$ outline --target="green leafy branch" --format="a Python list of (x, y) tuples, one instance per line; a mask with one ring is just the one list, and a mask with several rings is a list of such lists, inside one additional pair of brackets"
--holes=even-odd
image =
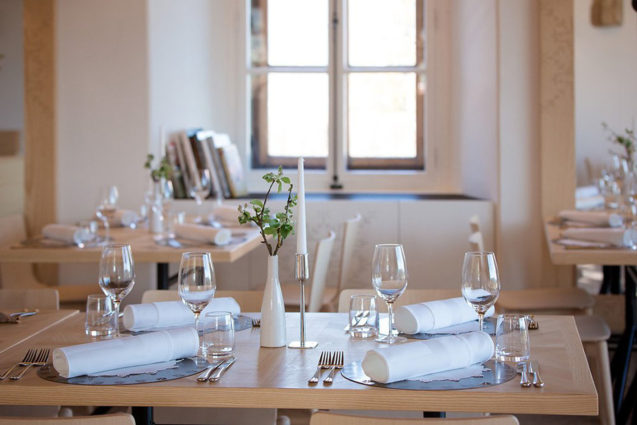
[(151, 170), (150, 176), (154, 182), (158, 182), (162, 178), (171, 179), (173, 175), (173, 169), (166, 156), (161, 159), (157, 168), (152, 168), (152, 163), (154, 159), (154, 154), (148, 154), (145, 164), (144, 163), (144, 168)]
[(637, 143), (637, 139), (635, 134), (635, 130), (626, 128), (625, 131), (625, 135), (621, 135), (610, 128), (606, 122), (602, 122), (602, 128), (609, 133), (608, 140), (619, 145), (623, 147), (625, 151), (624, 157), (632, 167), (636, 147)]
[[(273, 256), (277, 254), (284, 241), (294, 230), (292, 207), (296, 206), (297, 200), (296, 194), (292, 194), (293, 185), (288, 177), (284, 176), (282, 172), (282, 167), (279, 167), (277, 173), (271, 172), (262, 177), (269, 185), (267, 192), (263, 201), (257, 200), (252, 200), (248, 203), (239, 206), (238, 210), (240, 214), (238, 217), (239, 223), (244, 224), (252, 222), (259, 227), (262, 238), (262, 243), (266, 245), (269, 255)], [(270, 194), (275, 186), (277, 193), (280, 193), (287, 184), (288, 197), (283, 212), (278, 212), (273, 215), (267, 205)], [(272, 245), (268, 239), (268, 235), (273, 237)]]

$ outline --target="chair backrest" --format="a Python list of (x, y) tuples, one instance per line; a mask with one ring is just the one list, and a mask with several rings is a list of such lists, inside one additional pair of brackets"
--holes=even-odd
[[(394, 305), (399, 306), (413, 304), (428, 301), (444, 299), (458, 297), (462, 296), (460, 288), (456, 289), (407, 289), (398, 299)], [(340, 292), (338, 307), (338, 312), (349, 312), (349, 307), (350, 299), (352, 295), (377, 295), (374, 289), (346, 289)], [(377, 307), (379, 312), (386, 312), (386, 304), (377, 296)]]
[[(220, 290), (215, 292), (215, 298), (230, 297), (234, 298), (240, 306), (243, 312), (256, 312), (260, 311), (263, 297), (263, 291), (249, 290), (241, 291), (243, 290)], [(160, 302), (165, 301), (179, 301), (180, 298), (177, 290), (148, 290), (143, 293), (141, 302), (144, 303)]]
[(48, 418), (26, 417), (0, 417), (0, 425), (11, 425), (15, 424), (22, 425), (79, 425), (83, 424), (90, 425), (135, 425), (135, 421), (132, 415), (124, 413), (111, 414), (88, 416)]
[[(0, 288), (7, 289), (40, 288), (44, 286), (35, 279), (31, 263), (2, 263), (0, 266)], [(8, 215), (10, 216), (0, 217), (0, 246), (5, 246), (18, 243), (26, 238), (26, 234), (23, 215)]]
[[(335, 299), (343, 288), (344, 289), (351, 267), (351, 262), (360, 225), (362, 218), (361, 214), (358, 214), (354, 217), (349, 219), (344, 223), (343, 232), (343, 237), (341, 255), (340, 271), (337, 290), (335, 293)], [(333, 302), (337, 300), (336, 299), (329, 301)]]
[(25, 309), (38, 309), (59, 310), (59, 295), (57, 290), (52, 288), (42, 288), (40, 289), (0, 289), (0, 310), (13, 312)]
[(592, 312), (595, 302), (595, 298), (585, 291), (579, 288), (534, 288), (529, 289), (501, 291), (495, 305), (496, 311), (501, 312), (516, 312), (531, 313), (536, 312), (544, 314), (586, 314)]
[(511, 415), (493, 416), (470, 418), (388, 418), (369, 416), (358, 416), (327, 412), (319, 412), (311, 414), (310, 425), (421, 425), (425, 424), (430, 425), (450, 425), (454, 424), (469, 425), (519, 425), (517, 418)]
[(323, 297), (330, 260), (335, 237), (335, 233), (330, 230), (328, 237), (325, 238), (318, 241), (313, 269), (311, 270), (312, 280), (311, 291), (309, 299), (308, 312), (319, 312), (323, 303)]
[(484, 251), (484, 244), (483, 237), (482, 233), (478, 231), (471, 234), (468, 239), (470, 251)]
[(481, 232), (480, 219), (478, 215), (477, 215), (473, 215), (469, 220), (469, 224), (471, 233)]

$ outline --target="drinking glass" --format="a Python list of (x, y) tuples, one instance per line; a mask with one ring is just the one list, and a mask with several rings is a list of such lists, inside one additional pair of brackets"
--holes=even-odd
[(114, 333), (116, 328), (118, 319), (115, 313), (113, 304), (111, 298), (102, 294), (92, 294), (87, 296), (86, 311), (85, 330), (86, 334), (93, 337), (108, 336)]
[(96, 216), (103, 221), (105, 229), (105, 243), (110, 242), (110, 225), (109, 221), (113, 218), (117, 208), (117, 202), (119, 195), (118, 190), (116, 186), (109, 186), (109, 187), (102, 189), (100, 195), (100, 199), (96, 211)]
[(216, 289), (215, 275), (211, 257), (209, 252), (187, 252), (182, 255), (178, 277), (178, 291), (182, 300), (195, 315), (195, 327), (200, 335), (200, 345), (205, 352), (202, 345), (203, 341), (199, 326), (199, 319), (200, 315), (214, 296)]
[(352, 295), (350, 300), (349, 321), (350, 326), (349, 331), (350, 336), (355, 339), (361, 339), (373, 337), (377, 335), (378, 331), (379, 318), (376, 306), (376, 299), (374, 295)]
[[(111, 244), (103, 247), (99, 267), (99, 284), (103, 292), (110, 297), (115, 308), (115, 317), (119, 319), (119, 310), (121, 301), (129, 294), (133, 287), (135, 282), (135, 277), (134, 264), (130, 245), (126, 244)], [(115, 324), (115, 337), (119, 337), (119, 321), (117, 320)]]
[[(198, 207), (201, 213), (201, 208), (203, 204), (203, 200), (207, 197), (210, 192), (212, 185), (211, 175), (209, 170), (200, 170), (193, 182), (192, 186), (190, 190), (190, 194), (195, 200)], [(202, 220), (204, 216), (200, 215), (195, 218), (198, 222)]]
[(378, 295), (386, 301), (388, 308), (388, 318), (389, 320), (388, 333), (385, 337), (380, 335), (375, 341), (390, 344), (405, 341), (406, 338), (394, 335), (393, 310), (393, 304), (396, 300), (404, 291), (407, 286), (407, 273), (406, 262), (402, 244), (379, 244), (375, 246), (372, 264), (372, 283)]
[(514, 314), (500, 314), (497, 319), (495, 345), (495, 356), (498, 361), (504, 361), (519, 362), (528, 360), (530, 356), (530, 344), (528, 332), (528, 323), (526, 315)]
[(202, 354), (205, 356), (210, 356), (214, 358), (227, 356), (231, 355), (234, 349), (235, 341), (234, 319), (230, 312), (211, 312), (205, 314), (201, 324), (203, 334), (202, 341)]
[(479, 317), (479, 328), (483, 331), (483, 323), (484, 315), (489, 308), (495, 303), (499, 295), (500, 289), (500, 280), (495, 255), (493, 252), (475, 251), (465, 253), (462, 274), (462, 293), (465, 301), (475, 309)]

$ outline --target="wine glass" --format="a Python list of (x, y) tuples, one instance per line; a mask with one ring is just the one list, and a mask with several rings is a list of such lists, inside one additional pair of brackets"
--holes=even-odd
[(116, 212), (117, 208), (116, 204), (119, 196), (118, 190), (116, 186), (110, 186), (101, 190), (99, 203), (96, 210), (96, 214), (99, 219), (103, 221), (105, 229), (105, 241), (107, 244), (110, 240), (110, 225), (109, 221), (112, 219)]
[[(214, 296), (216, 290), (215, 275), (211, 257), (209, 252), (187, 252), (182, 254), (178, 278), (178, 292), (183, 302), (195, 314), (195, 327), (199, 335), (200, 334), (199, 323), (200, 315)], [(202, 335), (200, 335), (200, 348), (203, 340)]]
[[(119, 309), (121, 301), (129, 294), (133, 287), (135, 282), (135, 277), (134, 264), (130, 245), (126, 244), (110, 244), (103, 247), (99, 267), (99, 284), (103, 292), (110, 297), (115, 308), (116, 317), (119, 318)], [(119, 323), (117, 320), (115, 330), (115, 336), (119, 337)]]
[(475, 309), (479, 318), (479, 328), (483, 331), (483, 323), (484, 315), (489, 308), (495, 303), (499, 295), (500, 289), (500, 279), (494, 252), (474, 251), (465, 253), (462, 274), (462, 293), (465, 301)]
[(396, 300), (404, 291), (407, 286), (407, 273), (406, 262), (402, 244), (379, 244), (375, 246), (372, 263), (372, 283), (379, 296), (384, 299), (388, 307), (389, 326), (387, 335), (379, 336), (375, 341), (390, 344), (405, 341), (406, 338), (394, 335), (393, 310), (392, 305)]
[[(210, 192), (212, 184), (211, 176), (209, 170), (205, 169), (206, 170), (201, 170), (193, 181), (193, 183), (190, 189), (190, 195), (194, 198), (199, 209), (201, 210), (201, 206), (203, 205), (203, 200), (207, 197)], [(198, 221), (202, 221), (202, 216), (199, 216), (195, 219)]]

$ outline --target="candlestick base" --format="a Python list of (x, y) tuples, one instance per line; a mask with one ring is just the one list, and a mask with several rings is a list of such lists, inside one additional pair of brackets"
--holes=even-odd
[(318, 342), (314, 341), (293, 341), (288, 344), (288, 348), (301, 349), (313, 349), (317, 347), (318, 346)]

